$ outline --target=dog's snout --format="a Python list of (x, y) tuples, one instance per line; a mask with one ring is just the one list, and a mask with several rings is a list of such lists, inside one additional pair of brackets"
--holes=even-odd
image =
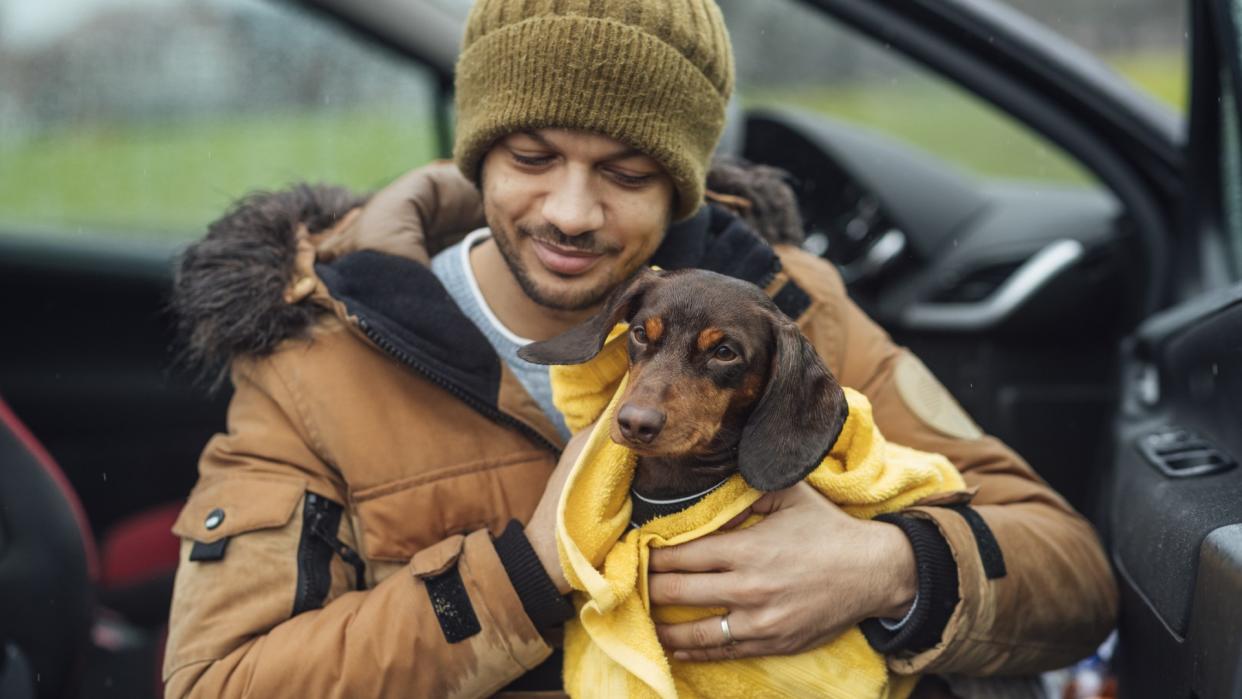
[(626, 402), (619, 410), (617, 414), (617, 421), (623, 435), (629, 440), (646, 444), (651, 443), (660, 432), (666, 420), (666, 414), (653, 408), (641, 407)]

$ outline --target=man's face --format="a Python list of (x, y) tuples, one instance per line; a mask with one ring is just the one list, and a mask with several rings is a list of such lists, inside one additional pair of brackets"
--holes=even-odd
[(673, 183), (656, 161), (608, 137), (588, 132), (557, 129), (513, 133), (497, 142), (484, 158), (482, 174), (483, 201), (487, 220), (501, 254), (525, 293), (539, 305), (560, 310), (582, 310), (600, 303), (612, 288), (632, 275), (659, 247), (671, 217), (674, 192)]

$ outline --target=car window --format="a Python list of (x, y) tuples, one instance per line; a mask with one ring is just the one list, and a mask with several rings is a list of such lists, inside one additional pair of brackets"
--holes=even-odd
[(236, 197), (256, 188), (277, 188), (299, 180), (341, 183), (357, 189), (369, 189), (438, 154), (434, 120), (434, 79), (428, 71), (292, 4), (259, 0), (8, 0), (0, 3), (0, 231), (25, 234), (45, 232), (169, 239), (193, 238)]
[[(1239, 111), (1242, 107), (1235, 86), (1239, 83), (1230, 71), (1242, 71), (1242, 56), (1235, 56), (1232, 65), (1221, 65), (1219, 77), (1220, 93), (1220, 160), (1224, 230), (1234, 279), (1242, 278), (1242, 134), (1239, 130), (1242, 126)], [(1233, 0), (1229, 4), (1233, 17), (1235, 31), (1242, 27), (1242, 0)], [(1242, 42), (1235, 42), (1234, 46), (1242, 46)]]
[(1008, 4), (1090, 51), (1143, 91), (1181, 112), (1186, 111), (1188, 101), (1187, 16), (1188, 3), (1168, 0), (1110, 0), (1106, 2), (1075, 0), (1003, 0)]
[(733, 39), (737, 65), (739, 96), (746, 107), (780, 106), (808, 109), (890, 135), (955, 164), (975, 175), (1067, 183), (1094, 182), (1093, 177), (1059, 148), (983, 100), (898, 53), (842, 25), (816, 9), (795, 0), (720, 0)]

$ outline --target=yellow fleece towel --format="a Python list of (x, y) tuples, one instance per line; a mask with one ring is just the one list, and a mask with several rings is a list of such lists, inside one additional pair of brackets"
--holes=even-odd
[[(917, 677), (889, 676), (883, 657), (872, 649), (856, 627), (824, 645), (801, 654), (703, 663), (671, 661), (657, 639), (653, 618), (668, 624), (719, 615), (723, 610), (666, 607), (651, 609), (646, 583), (650, 549), (680, 544), (714, 532), (762, 496), (736, 475), (687, 510), (659, 518), (628, 532), (631, 510), (629, 491), (637, 457), (609, 439), (609, 425), (626, 381), (625, 325), (619, 325), (598, 357), (583, 365), (552, 367), (553, 398), (572, 430), (581, 430), (601, 415), (570, 475), (558, 507), (556, 535), (565, 572), (573, 590), (579, 618), (565, 627), (565, 689), (574, 697), (710, 697), (714, 699), (815, 696), (846, 699), (905, 698), (912, 690)], [(851, 516), (866, 518), (908, 507), (925, 496), (965, 488), (959, 473), (946, 458), (886, 442), (874, 423), (869, 402), (861, 393), (845, 388), (850, 413), (834, 448), (807, 480)]]

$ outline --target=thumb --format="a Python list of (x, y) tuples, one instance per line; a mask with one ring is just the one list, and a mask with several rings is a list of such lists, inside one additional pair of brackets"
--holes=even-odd
[(825, 499), (806, 482), (800, 482), (791, 487), (777, 491), (773, 491), (766, 493), (752, 505), (752, 511), (757, 514), (770, 515), (782, 510), (797, 506), (806, 503), (807, 498), (814, 498)]

